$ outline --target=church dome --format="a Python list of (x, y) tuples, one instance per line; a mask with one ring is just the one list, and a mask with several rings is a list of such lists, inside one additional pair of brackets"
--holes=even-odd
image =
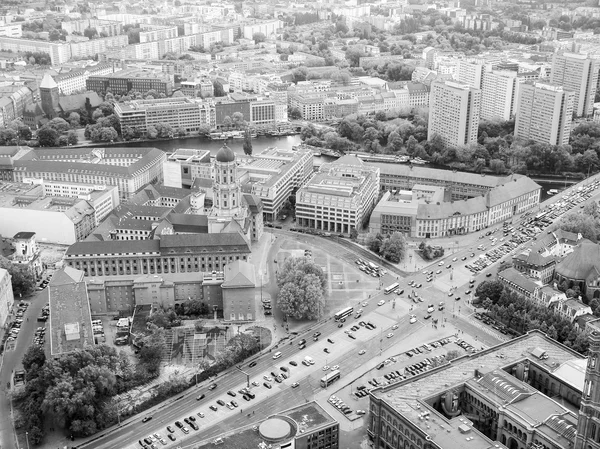
[(235, 159), (235, 154), (225, 143), (217, 153), (216, 156), (216, 161), (219, 162), (225, 162), (223, 163), (233, 162)]

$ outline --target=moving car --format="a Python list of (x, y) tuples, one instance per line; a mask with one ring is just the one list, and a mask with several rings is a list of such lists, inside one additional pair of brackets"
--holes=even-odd
[(381, 299), (383, 300), (381, 300), (376, 304), (379, 306), (381, 306), (385, 304), (385, 300)]

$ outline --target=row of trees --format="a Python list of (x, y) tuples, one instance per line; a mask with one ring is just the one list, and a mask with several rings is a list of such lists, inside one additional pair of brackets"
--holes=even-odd
[(389, 261), (393, 263), (398, 263), (403, 260), (406, 252), (407, 245), (406, 240), (403, 234), (395, 231), (392, 235), (384, 236), (379, 233), (371, 233), (367, 235), (365, 242), (367, 248)]
[(571, 322), (555, 312), (554, 308), (541, 306), (507, 289), (498, 281), (484, 281), (476, 288), (476, 295), (482, 300), (482, 304), (491, 316), (517, 332), (524, 333), (534, 329), (539, 329), (550, 337), (585, 355), (590, 346), (585, 333), (576, 331)]
[(558, 223), (555, 227), (556, 228), (571, 232), (578, 234), (579, 232), (585, 238), (590, 240), (593, 242), (597, 242), (600, 237), (600, 209), (597, 202), (594, 201), (586, 204), (583, 209), (573, 211), (565, 215)]

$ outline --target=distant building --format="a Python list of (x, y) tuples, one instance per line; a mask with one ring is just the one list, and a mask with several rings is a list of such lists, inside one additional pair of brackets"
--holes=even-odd
[(483, 77), (486, 70), (486, 66), (482, 61), (460, 60), (458, 62), (458, 73), (457, 80), (461, 83), (466, 84), (472, 88), (481, 89), (483, 82)]
[(576, 117), (588, 117), (592, 115), (595, 98), (598, 82), (598, 73), (600, 69), (600, 61), (583, 54), (569, 53), (556, 53), (553, 55), (550, 82), (556, 85), (560, 85), (565, 90), (574, 92), (573, 107), (573, 115)]
[(150, 90), (154, 90), (159, 94), (163, 94), (168, 97), (172, 95), (174, 82), (172, 75), (151, 71), (147, 71), (136, 69), (129, 69), (105, 75), (90, 75), (86, 81), (86, 88), (102, 95), (109, 91), (116, 95), (125, 95), (132, 91), (138, 91), (144, 95)]
[(126, 200), (140, 190), (149, 183), (162, 181), (162, 163), (167, 158), (164, 152), (155, 148), (126, 148), (110, 147), (108, 148), (80, 148), (76, 149), (58, 148), (28, 149), (18, 154), (12, 161), (10, 165), (1, 168), (12, 172), (14, 182), (23, 182), (27, 179), (42, 179), (46, 181), (64, 181), (97, 185), (118, 186), (120, 200)]
[(258, 33), (262, 33), (266, 38), (270, 38), (271, 36), (276, 34), (277, 30), (283, 27), (283, 22), (277, 19), (274, 20), (266, 21), (249, 24), (242, 24), (241, 28), (242, 30), (242, 36), (246, 39), (253, 39), (254, 34)]
[(54, 358), (80, 349), (88, 349), (94, 346), (95, 342), (92, 327), (90, 305), (83, 272), (67, 267), (55, 273), (48, 286), (49, 294), (50, 318), (49, 322), (50, 344), (50, 353)]
[(467, 85), (454, 82), (448, 81), (444, 82), (432, 82), (431, 87), (429, 110), (428, 141), (436, 135), (441, 137), (446, 146), (458, 146), (476, 142), (480, 116), (481, 96), (481, 90)]
[(524, 83), (520, 85), (518, 90), (517, 111), (514, 132), (515, 137), (525, 140), (532, 140), (538, 143), (547, 143), (551, 145), (565, 145), (569, 143), (575, 93), (557, 85), (537, 82), (533, 83)]
[(193, 80), (181, 81), (181, 91), (185, 96), (192, 97), (200, 97), (205, 98), (214, 96), (214, 86), (212, 80), (208, 79), (201, 79), (197, 80)]
[(32, 274), (35, 279), (39, 279), (41, 276), (44, 268), (40, 256), (40, 251), (37, 242), (35, 232), (22, 231), (17, 233), (13, 237), (13, 243), (15, 251), (10, 257), (11, 262), (23, 268), (31, 274)]
[(517, 72), (509, 71), (494, 71), (483, 72), (481, 106), (480, 118), (484, 120), (489, 120), (500, 119), (504, 121), (508, 121), (515, 115), (517, 106), (517, 91), (519, 84), (519, 80)]
[(379, 187), (379, 169), (365, 164), (355, 156), (347, 155), (330, 164), (323, 164), (318, 172), (303, 186), (296, 193), (296, 218), (298, 226), (328, 232), (349, 234), (354, 230), (359, 230), (368, 218), (376, 203)]
[(18, 22), (12, 23), (7, 23), (0, 25), (0, 37), (21, 38), (22, 36), (22, 23)]
[(4, 327), (7, 323), (7, 320), (13, 309), (14, 299), (11, 277), (9, 273), (6, 269), (0, 268), (0, 327)]

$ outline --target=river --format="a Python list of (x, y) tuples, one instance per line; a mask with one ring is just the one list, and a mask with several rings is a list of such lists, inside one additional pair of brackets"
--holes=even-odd
[[(138, 142), (122, 142), (118, 146), (129, 147), (155, 147), (167, 152), (172, 152), (179, 148), (198, 149), (208, 150), (214, 155), (223, 145), (226, 141), (218, 140), (211, 140), (199, 137), (188, 137), (188, 138), (168, 140), (158, 140)], [(283, 149), (289, 149), (302, 143), (300, 135), (292, 135), (294, 136), (274, 137), (269, 137), (263, 136), (252, 139), (253, 149), (253, 154), (258, 154), (263, 150), (270, 147), (277, 147)], [(549, 197), (548, 190), (554, 189), (561, 190), (565, 189), (565, 184), (558, 181), (536, 181), (542, 188), (542, 201)], [(243, 154), (243, 139), (229, 139), (226, 144), (235, 152), (239, 154)], [(328, 156), (320, 156), (314, 158), (315, 166), (336, 159)], [(103, 146), (99, 144), (93, 146)]]

